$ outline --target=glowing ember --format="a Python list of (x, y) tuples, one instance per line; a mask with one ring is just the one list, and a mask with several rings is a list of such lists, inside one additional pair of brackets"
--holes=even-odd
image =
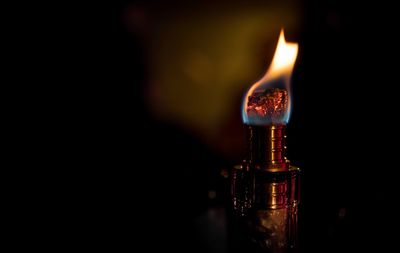
[(273, 120), (282, 118), (287, 111), (288, 103), (288, 94), (287, 90), (283, 89), (275, 88), (271, 88), (273, 89), (268, 89), (263, 92), (256, 92), (252, 95), (248, 97), (247, 111), (248, 117), (256, 116), (263, 117), (267, 117)]

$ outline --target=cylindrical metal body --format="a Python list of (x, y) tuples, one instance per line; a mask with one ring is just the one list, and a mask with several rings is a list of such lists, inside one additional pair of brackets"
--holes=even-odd
[(289, 168), (289, 162), (286, 157), (286, 126), (282, 125), (262, 126), (254, 126), (246, 125), (247, 145), (247, 157), (246, 159), (248, 163), (258, 166), (262, 170), (272, 172), (276, 172), (287, 171)]
[(248, 156), (241, 165), (234, 168), (232, 175), (231, 190), (234, 209), (237, 215), (241, 217), (245, 224), (246, 233), (255, 246), (251, 249), (257, 252), (285, 253), (292, 252), (296, 252), (297, 246), (297, 221), (299, 198), (299, 168), (290, 165), (285, 156), (286, 147), (285, 144), (285, 126), (268, 126), (264, 127), (254, 126), (247, 126), (248, 144)]

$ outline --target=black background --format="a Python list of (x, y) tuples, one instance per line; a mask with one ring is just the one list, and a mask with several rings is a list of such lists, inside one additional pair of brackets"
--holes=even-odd
[[(59, 232), (52, 236), (60, 249), (66, 247), (92, 249), (129, 250), (146, 252), (160, 247), (163, 251), (208, 252), (209, 238), (204, 238), (195, 223), (196, 219), (209, 208), (224, 207), (227, 200), (227, 183), (219, 171), (236, 163), (217, 156), (187, 131), (156, 121), (147, 113), (141, 94), (147, 80), (146, 45), (127, 30), (121, 21), (121, 13), (131, 2), (73, 6), (77, 17), (65, 38), (71, 52), (59, 53), (74, 64), (62, 64), (63, 71), (54, 82), (69, 82), (74, 84), (70, 91), (73, 105), (65, 110), (68, 117), (62, 139), (65, 144), (58, 152), (62, 153), (63, 165), (67, 165), (65, 176), (73, 178), (59, 198), (61, 205), (55, 209), (52, 228)], [(288, 131), (288, 157), (303, 169), (302, 188), (302, 205), (300, 213), (300, 234), (301, 252), (355, 252), (368, 249), (385, 252), (396, 243), (396, 208), (397, 98), (397, 16), (393, 7), (384, 2), (312, 1), (301, 1), (304, 17), (304, 27), (293, 40), (299, 41), (301, 49), (293, 78), (297, 84), (294, 88), (295, 105)], [(184, 9), (188, 3), (174, 2), (163, 7)], [(219, 198), (211, 200), (206, 197), (209, 188), (216, 189)], [(157, 6), (158, 2), (142, 3), (143, 6)], [(55, 169), (59, 167), (56, 158)], [(135, 118), (125, 116), (135, 114)]]

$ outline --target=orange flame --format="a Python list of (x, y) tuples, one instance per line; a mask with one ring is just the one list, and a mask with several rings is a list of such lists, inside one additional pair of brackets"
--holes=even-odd
[[(255, 125), (286, 124), (289, 119), (291, 106), (290, 95), (290, 81), (293, 69), (298, 53), (298, 43), (289, 43), (285, 41), (283, 29), (282, 28), (274, 57), (270, 66), (263, 78), (251, 86), (245, 97), (243, 105), (242, 114), (244, 124)], [(252, 99), (249, 104), (249, 99)], [(288, 96), (289, 98), (285, 100)]]

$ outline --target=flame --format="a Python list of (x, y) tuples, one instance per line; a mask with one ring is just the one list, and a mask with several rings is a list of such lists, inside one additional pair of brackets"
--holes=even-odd
[(243, 102), (242, 111), (242, 116), (244, 124), (256, 125), (287, 124), (289, 119), (291, 106), (290, 97), (291, 99), (290, 81), (293, 69), (296, 59), (298, 51), (298, 43), (289, 43), (285, 41), (283, 28), (282, 28), (276, 50), (271, 64), (268, 70), (262, 79), (252, 85), (246, 94)]

